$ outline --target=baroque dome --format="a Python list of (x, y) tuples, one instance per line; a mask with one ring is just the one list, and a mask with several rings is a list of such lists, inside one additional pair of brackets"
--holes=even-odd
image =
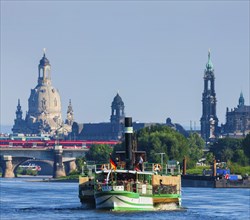
[(59, 93), (57, 89), (50, 85), (38, 85), (35, 89), (31, 90), (31, 94), (29, 100), (29, 113), (34, 114), (41, 114), (42, 112), (51, 113), (60, 113), (61, 111), (61, 102)]
[(124, 105), (124, 101), (123, 103), (122, 99), (118, 93), (117, 94), (114, 98), (112, 103), (112, 107), (114, 105)]
[(61, 102), (60, 95), (58, 90), (52, 86), (51, 80), (50, 69), (50, 64), (44, 53), (44, 54), (38, 66), (39, 71), (38, 72), (38, 83), (36, 87), (32, 90), (28, 102), (28, 106), (29, 108), (27, 116), (27, 120), (30, 128), (38, 127), (38, 128), (47, 132), (53, 132), (57, 130), (62, 125)]

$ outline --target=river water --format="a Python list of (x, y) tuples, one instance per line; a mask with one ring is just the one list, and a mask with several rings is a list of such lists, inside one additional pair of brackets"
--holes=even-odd
[(125, 220), (129, 219), (134, 220), (172, 219), (176, 220), (181, 219), (196, 220), (200, 219), (205, 220), (220, 219), (235, 219), (246, 220), (250, 219), (250, 189), (225, 189), (203, 188), (194, 188), (182, 187), (182, 209), (175, 211), (132, 212), (117, 212), (90, 210), (82, 207), (78, 198), (78, 183), (39, 182), (34, 180), (38, 180), (38, 178), (33, 178), (22, 178), (6, 179), (0, 178), (0, 220), (30, 219), (34, 220), (45, 219), (49, 220), (74, 219), (87, 219), (92, 220), (96, 219), (109, 220)]

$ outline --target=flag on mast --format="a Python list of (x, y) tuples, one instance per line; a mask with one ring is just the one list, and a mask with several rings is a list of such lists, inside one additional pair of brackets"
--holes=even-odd
[(116, 170), (117, 166), (117, 163), (116, 165), (115, 159), (114, 161), (112, 157), (110, 153), (110, 161), (111, 169)]

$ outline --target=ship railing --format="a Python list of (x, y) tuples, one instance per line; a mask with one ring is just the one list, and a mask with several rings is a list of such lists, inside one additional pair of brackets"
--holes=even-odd
[(87, 163), (82, 166), (82, 170), (81, 175), (84, 176), (93, 176), (96, 170), (96, 166), (95, 164)]
[(168, 175), (172, 175), (177, 176), (175, 175), (180, 175), (180, 166), (178, 165), (172, 165), (166, 164), (162, 165), (158, 163), (151, 163), (145, 162), (143, 165), (143, 171), (147, 171), (157, 173), (161, 175), (161, 174)]
[(103, 183), (97, 182), (95, 186), (95, 190), (100, 192), (103, 191), (103, 192), (110, 191), (122, 191), (133, 192), (137, 193), (141, 195), (145, 194), (150, 195), (152, 194), (152, 185), (145, 183), (136, 182), (128, 181), (123, 181), (111, 182), (107, 183), (104, 181)]

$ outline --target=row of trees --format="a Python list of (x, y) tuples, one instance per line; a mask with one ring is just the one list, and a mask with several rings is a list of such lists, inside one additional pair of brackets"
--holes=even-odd
[(216, 142), (211, 145), (210, 150), (214, 155), (216, 159), (227, 162), (230, 161), (234, 163), (236, 163), (242, 166), (248, 166), (250, 161), (250, 134), (248, 134), (244, 139), (226, 138), (220, 139)]
[[(161, 163), (161, 157), (158, 153), (164, 153), (163, 159), (165, 164), (169, 160), (178, 160), (181, 164), (185, 156), (187, 160), (187, 168), (194, 168), (199, 159), (205, 158), (208, 165), (215, 159), (226, 162), (231, 161), (243, 166), (249, 165), (250, 157), (250, 133), (243, 139), (237, 139), (229, 138), (219, 139), (216, 143), (211, 144), (209, 152), (204, 153), (205, 142), (197, 133), (192, 133), (187, 139), (181, 134), (169, 127), (161, 125), (154, 125), (156, 126), (147, 127), (140, 130), (135, 133), (138, 150), (142, 151), (146, 151), (148, 162)], [(99, 163), (107, 163), (109, 160), (109, 154), (119, 150), (124, 150), (124, 143), (117, 145), (113, 149), (106, 145), (97, 145), (91, 148), (86, 155), (85, 160), (92, 161)]]

